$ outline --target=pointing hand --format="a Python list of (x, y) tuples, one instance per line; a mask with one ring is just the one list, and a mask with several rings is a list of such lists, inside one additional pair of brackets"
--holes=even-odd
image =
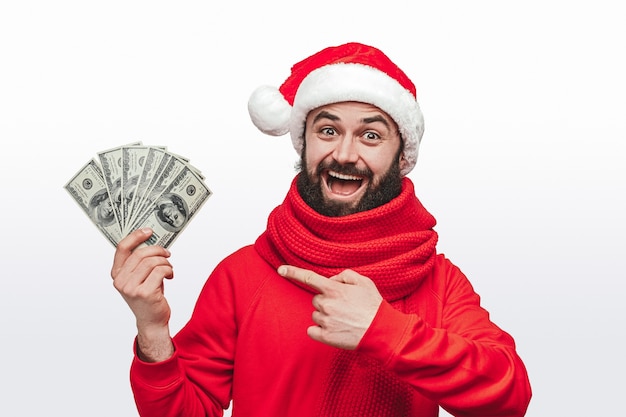
[(312, 318), (315, 325), (308, 328), (307, 333), (312, 339), (335, 347), (352, 350), (356, 348), (373, 320), (383, 299), (372, 280), (349, 269), (329, 278), (324, 277), (312, 271), (288, 265), (284, 265), (278, 268), (278, 273), (282, 276), (306, 285), (318, 292), (312, 299), (314, 309)]

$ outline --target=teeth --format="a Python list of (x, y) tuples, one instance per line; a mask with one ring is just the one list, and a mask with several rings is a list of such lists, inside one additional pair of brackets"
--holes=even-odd
[(333, 171), (329, 171), (329, 173), (328, 174), (333, 177), (336, 178), (343, 180), (348, 180), (357, 181), (362, 179), (362, 178), (350, 175), (343, 174)]

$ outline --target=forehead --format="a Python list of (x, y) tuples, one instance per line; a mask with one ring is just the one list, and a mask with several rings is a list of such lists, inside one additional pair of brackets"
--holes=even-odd
[(346, 102), (332, 103), (327, 105), (321, 106), (310, 111), (307, 116), (307, 122), (312, 121), (321, 114), (331, 115), (338, 120), (346, 120), (353, 118), (361, 120), (378, 116), (383, 118), (390, 125), (395, 126), (396, 124), (394, 120), (385, 112), (376, 106), (368, 103), (349, 101)]

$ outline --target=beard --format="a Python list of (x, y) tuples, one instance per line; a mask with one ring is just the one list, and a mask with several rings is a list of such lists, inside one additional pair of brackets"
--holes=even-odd
[[(370, 169), (358, 170), (354, 164), (342, 165), (334, 160), (329, 163), (321, 162), (316, 168), (315, 175), (311, 175), (307, 166), (303, 151), (299, 165), (300, 171), (297, 180), (297, 187), (300, 195), (311, 208), (320, 214), (330, 217), (344, 216), (376, 208), (389, 202), (400, 194), (402, 186), (402, 178), (400, 172), (399, 157), (394, 159), (392, 166), (387, 170), (376, 184), (372, 183), (374, 175)], [(321, 174), (324, 170), (331, 170), (343, 174), (361, 176), (368, 179), (367, 189), (361, 198), (355, 202), (341, 202), (326, 199), (322, 191)]]

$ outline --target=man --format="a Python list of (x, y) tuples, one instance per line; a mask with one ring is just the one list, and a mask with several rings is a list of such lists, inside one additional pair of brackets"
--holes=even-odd
[(136, 315), (138, 331), (130, 379), (141, 416), (216, 416), (232, 403), (233, 416), (437, 416), (439, 406), (458, 416), (524, 416), (531, 394), (525, 367), (516, 353), (513, 339), (490, 321), (466, 277), (448, 259), (436, 253), (435, 220), (416, 199), (412, 182), (405, 176), (414, 166), (424, 125), (412, 81), (379, 50), (362, 44), (351, 43), (323, 50), (295, 65), (281, 89), (262, 87), (253, 93), (248, 106), (253, 123), (266, 134), (281, 135), (290, 132), (295, 149), (301, 154), (301, 168), (283, 202), (269, 216), (267, 229), (254, 243), (230, 255), (217, 266), (206, 283), (189, 323), (172, 339), (168, 327), (170, 310), (163, 293), (163, 279), (174, 277), (167, 250), (157, 246), (134, 249), (150, 236), (151, 230), (136, 230), (118, 245), (112, 270), (115, 285)]
[(89, 204), (90, 216), (97, 225), (104, 227), (108, 226), (114, 223), (116, 220), (113, 207), (110, 197), (106, 188), (104, 188), (94, 195)]
[(174, 232), (182, 230), (187, 220), (187, 211), (184, 200), (179, 195), (172, 193), (167, 193), (167, 194), (160, 196), (156, 202), (154, 208), (156, 217), (158, 221), (167, 231)]

